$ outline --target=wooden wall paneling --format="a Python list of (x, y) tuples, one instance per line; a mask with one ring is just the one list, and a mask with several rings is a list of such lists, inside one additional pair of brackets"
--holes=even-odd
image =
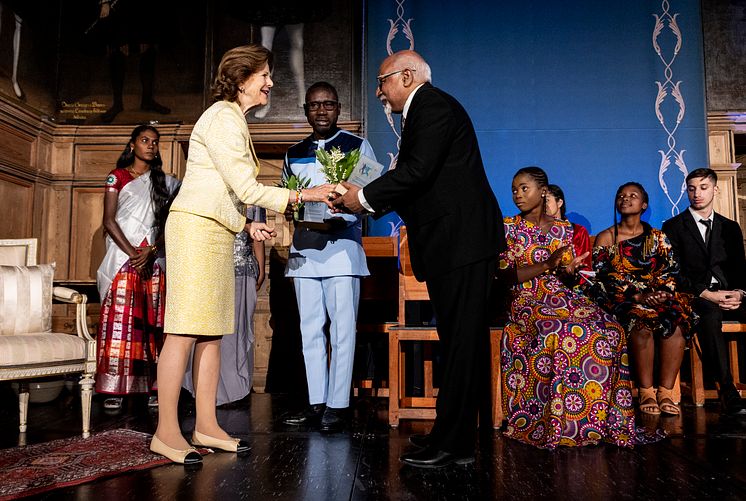
[(174, 143), (174, 146), (172, 156), (172, 164), (171, 173), (182, 180), (186, 171), (186, 161), (187, 163), (186, 150), (180, 146), (184, 143), (180, 141)]
[(35, 136), (29, 134), (24, 131), (13, 128), (1, 122), (0, 123), (0, 161), (16, 166), (27, 168), (33, 168)]
[(707, 120), (708, 132), (727, 130), (733, 131), (737, 133), (746, 133), (746, 112), (721, 112), (717, 111), (713, 112), (707, 112)]
[[(739, 211), (740, 221), (746, 221), (746, 170), (743, 166), (746, 161), (746, 155), (741, 156), (737, 156), (737, 162), (740, 166), (737, 172), (736, 180), (737, 184), (737, 199)], [(743, 240), (746, 247), (746, 235)]]
[(0, 238), (26, 238), (33, 237), (33, 217), (35, 185), (32, 181), (1, 172), (0, 173), (0, 197), (3, 207), (3, 213), (0, 219)]
[(182, 140), (175, 143), (172, 152), (172, 168), (171, 173), (179, 179), (183, 179), (186, 169), (186, 164), (188, 148), (188, 140)]
[(40, 241), (45, 243), (42, 247), (41, 258), (46, 260), (45, 262), (57, 262), (55, 277), (59, 279), (70, 277), (70, 253), (72, 190), (71, 184), (63, 185), (55, 184), (44, 189), (43, 196), (45, 209), (42, 218), (42, 229)]
[[(55, 263), (55, 280), (64, 279), (69, 276), (71, 185), (67, 183), (47, 183), (37, 182), (36, 189), (36, 207), (41, 209), (34, 209), (34, 234), (39, 236), (39, 263)], [(53, 304), (53, 331), (75, 334), (76, 309), (75, 305), (61, 304)]]
[(47, 173), (52, 173), (52, 155), (54, 142), (53, 141), (53, 137), (48, 134), (44, 134), (40, 133), (35, 142), (34, 151), (35, 157), (33, 163), (37, 170)]
[(184, 178), (182, 173), (181, 177), (177, 174), (179, 165), (179, 159), (174, 157), (181, 148), (175, 143), (171, 141), (162, 141), (159, 144), (159, 153), (163, 162), (162, 168), (165, 173), (173, 175), (180, 179)]
[(76, 144), (74, 154), (74, 174), (76, 178), (99, 179), (102, 187), (108, 173), (116, 167), (116, 162), (123, 150), (124, 141), (121, 145), (97, 144)]
[(746, 133), (746, 113), (730, 112), (709, 112), (707, 116), (709, 156), (710, 167), (718, 173), (718, 180), (719, 194), (715, 197), (714, 207), (716, 211), (729, 218), (740, 222), (742, 209), (740, 201), (746, 194), (738, 192), (739, 185), (738, 176), (738, 170), (741, 164), (736, 162), (735, 156), (734, 133)]
[(163, 171), (182, 180), (185, 173), (186, 163), (186, 151), (189, 139), (192, 129), (192, 125), (170, 124), (156, 125), (161, 135), (160, 138), (159, 148), (163, 163)]
[[(53, 136), (46, 131), (39, 130), (35, 138), (33, 152), (34, 156), (32, 165), (36, 170), (36, 180), (32, 224), (32, 233), (39, 243), (39, 258), (44, 262), (57, 261), (47, 259), (50, 240), (47, 236), (49, 221), (45, 221), (49, 215), (48, 196), (54, 179), (50, 174), (52, 170), (51, 168), (53, 145)], [(63, 270), (66, 274), (67, 268), (67, 262), (65, 259)]]
[(73, 188), (72, 194), (70, 253), (70, 267), (69, 278), (75, 280), (88, 280), (96, 278), (96, 271), (102, 260), (105, 252), (105, 248), (102, 219), (103, 215), (103, 187), (99, 188)]
[(255, 392), (260, 393), (264, 393), (266, 385), (267, 375), (269, 364), (269, 358), (272, 346), (273, 330), (270, 324), (271, 314), (270, 316), (269, 289), (269, 281), (265, 279), (265, 283), (257, 293), (257, 301), (253, 319), (255, 339), (254, 348), (254, 364), (252, 378), (252, 384)]
[(723, 130), (719, 130), (715, 131), (710, 131), (708, 135), (709, 157), (709, 161), (711, 165), (728, 164), (732, 163), (734, 159), (733, 133), (731, 131)]
[(714, 201), (714, 210), (720, 214), (728, 218), (736, 221), (740, 221), (740, 215), (737, 192), (738, 188), (737, 171), (740, 164), (735, 163), (724, 165), (711, 165), (711, 168), (716, 171), (718, 178), (718, 192)]
[(75, 150), (74, 138), (69, 137), (56, 137), (50, 153), (50, 172), (55, 175), (65, 175), (72, 176), (73, 170), (73, 161)]
[(172, 169), (173, 159), (173, 145), (171, 142), (162, 140), (159, 144), (159, 153), (163, 162), (162, 167), (163, 171), (167, 173), (173, 173), (173, 167)]
[(38, 179), (35, 185), (32, 215), (32, 236), (38, 239), (38, 255), (40, 262), (50, 262), (41, 260), (47, 255), (48, 243), (47, 238), (45, 238), (45, 226), (43, 220), (44, 216), (47, 211), (43, 210), (47, 207), (45, 197), (50, 186), (49, 182), (44, 182), (44, 180)]

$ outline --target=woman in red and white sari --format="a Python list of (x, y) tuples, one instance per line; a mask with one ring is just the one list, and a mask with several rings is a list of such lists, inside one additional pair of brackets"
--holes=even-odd
[[(168, 204), (180, 183), (174, 178), (164, 174), (158, 148), (159, 132), (152, 126), (145, 125), (135, 128), (127, 145), (117, 162), (117, 167), (106, 178), (103, 224), (106, 236), (106, 254), (97, 272), (97, 283), (101, 300), (101, 315), (98, 332), (96, 392), (111, 395), (104, 403), (105, 408), (116, 409), (121, 408), (123, 395), (151, 393), (154, 389), (158, 353), (163, 341), (163, 322), (165, 291), (165, 262), (163, 250), (163, 229)], [(152, 405), (158, 405), (154, 396), (148, 401)]]

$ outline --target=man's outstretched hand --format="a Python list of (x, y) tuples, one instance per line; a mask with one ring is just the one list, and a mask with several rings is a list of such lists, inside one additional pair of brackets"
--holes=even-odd
[(333, 202), (334, 207), (337, 211), (341, 212), (360, 213), (367, 212), (360, 202), (358, 197), (359, 187), (350, 183), (344, 181), (341, 183), (347, 191), (342, 195), (337, 197)]

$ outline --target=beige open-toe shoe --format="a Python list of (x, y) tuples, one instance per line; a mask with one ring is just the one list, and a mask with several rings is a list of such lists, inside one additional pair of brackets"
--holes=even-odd
[(673, 389), (668, 389), (659, 385), (657, 393), (657, 403), (660, 409), (664, 414), (671, 415), (680, 415), (680, 408), (674, 403), (673, 398)]
[(658, 415), (662, 412), (658, 405), (656, 398), (655, 388), (651, 387), (645, 388), (640, 387), (638, 390), (639, 396), (639, 408), (642, 413), (653, 415)]
[(154, 435), (149, 446), (151, 451), (166, 457), (176, 463), (188, 465), (198, 463), (202, 461), (202, 457), (194, 447), (184, 450), (173, 449), (162, 442), (158, 437)]
[(250, 446), (244, 441), (237, 438), (233, 438), (226, 440), (211, 437), (194, 430), (192, 438), (192, 444), (196, 446), (207, 447), (213, 449), (218, 449), (227, 452), (244, 453), (250, 451)]

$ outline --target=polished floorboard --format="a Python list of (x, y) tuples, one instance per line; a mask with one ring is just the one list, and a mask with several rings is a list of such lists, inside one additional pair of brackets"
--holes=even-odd
[[(228, 432), (248, 440), (253, 448), (245, 457), (219, 453), (207, 455), (201, 467), (191, 472), (179, 465), (163, 466), (48, 492), (37, 498), (107, 501), (160, 499), (167, 500), (351, 500), (550, 499), (587, 500), (628, 499), (746, 499), (746, 420), (722, 420), (713, 404), (700, 408), (684, 404), (682, 417), (655, 418), (641, 423), (648, 427), (660, 426), (670, 434), (666, 441), (629, 450), (603, 446), (548, 451), (538, 450), (503, 437), (497, 430), (480, 434), (476, 464), (425, 471), (403, 466), (397, 457), (409, 449), (408, 434), (428, 431), (431, 421), (403, 421), (398, 430), (387, 427), (385, 399), (355, 399), (350, 423), (343, 433), (324, 435), (311, 429), (285, 426), (281, 419), (300, 407), (296, 399), (288, 395), (252, 394), (245, 400), (217, 412), (221, 423)], [(79, 398), (68, 392), (52, 403), (30, 405), (27, 444), (74, 436), (80, 432)], [(101, 396), (94, 397), (92, 424), (94, 433), (120, 427), (153, 433), (158, 411), (147, 408), (145, 399), (131, 398), (119, 412), (105, 411)], [(16, 447), (18, 439), (15, 397), (6, 384), (0, 390), (0, 448)], [(189, 437), (193, 426), (193, 407), (188, 398), (182, 398), (183, 432)]]

